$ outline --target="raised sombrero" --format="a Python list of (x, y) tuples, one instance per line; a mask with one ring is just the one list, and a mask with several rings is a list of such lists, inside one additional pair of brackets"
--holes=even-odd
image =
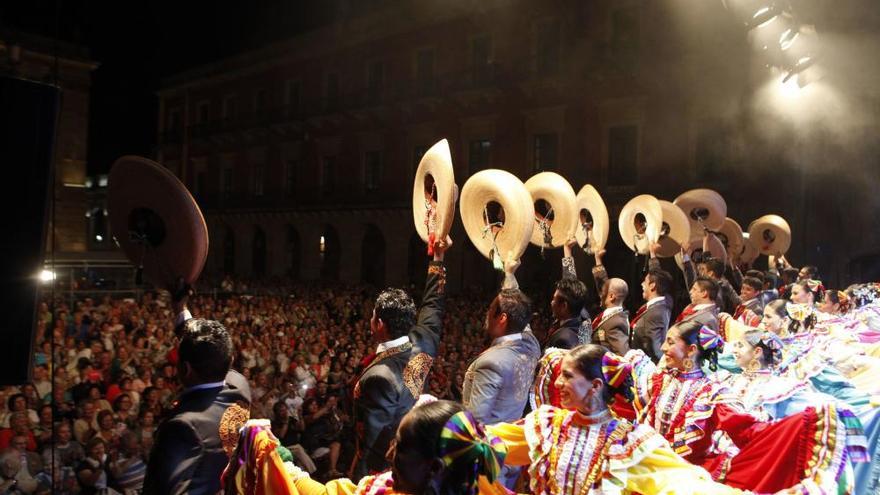
[(659, 241), (660, 246), (656, 254), (661, 257), (671, 257), (680, 252), (682, 246), (690, 241), (690, 236), (691, 226), (685, 213), (677, 206), (671, 202), (663, 200), (658, 200), (661, 206), (663, 227)]
[(772, 214), (767, 214), (753, 221), (749, 226), (749, 238), (760, 254), (778, 256), (785, 254), (789, 249), (791, 242), (791, 230), (789, 225), (785, 219), (778, 215)]
[(415, 228), (419, 235), (428, 245), (428, 252), (432, 252), (434, 241), (445, 239), (450, 230), (454, 219), (455, 203), (457, 196), (457, 187), (454, 180), (454, 171), (448, 141), (443, 139), (432, 146), (422, 157), (414, 177), (412, 201), (412, 209)]
[(205, 264), (208, 252), (209, 238), (205, 220), (196, 202), (185, 186), (167, 169), (155, 162), (139, 156), (124, 156), (116, 161), (110, 171), (108, 191), (108, 205), (110, 221), (114, 239), (132, 263), (142, 268), (144, 276), (156, 286), (170, 290), (176, 287), (180, 278), (192, 285), (199, 276)]
[(673, 202), (685, 212), (691, 224), (691, 239), (701, 239), (705, 229), (716, 231), (722, 227), (727, 215), (727, 208), (726, 203), (719, 193), (709, 189), (692, 189), (678, 196)]
[(578, 214), (578, 223), (575, 234), (578, 244), (590, 253), (594, 253), (604, 248), (608, 239), (610, 228), (609, 216), (606, 205), (596, 189), (591, 184), (585, 184), (576, 195), (576, 207)]
[[(476, 173), (467, 180), (462, 189), (459, 207), (462, 220), (467, 234), (478, 251), (493, 262), (513, 260), (519, 260), (529, 243), (533, 232), (535, 220), (532, 198), (522, 182), (515, 176), (503, 170), (488, 169)], [(499, 205), (502, 215), (498, 210)]]
[[(573, 237), (577, 223), (576, 197), (573, 189), (566, 179), (554, 172), (541, 172), (528, 179), (524, 185), (530, 194), (534, 204), (535, 212), (535, 224), (531, 239), (531, 243), (542, 248), (555, 248), (562, 247), (567, 241)], [(540, 205), (544, 206), (543, 212)]]
[(728, 252), (728, 256), (734, 259), (740, 259), (743, 253), (744, 243), (742, 228), (736, 221), (728, 217), (725, 221), (722, 227), (717, 233), (718, 237), (725, 246)]
[[(643, 194), (633, 198), (622, 208), (618, 221), (619, 231), (624, 242), (630, 249), (639, 254), (647, 254), (651, 244), (658, 241), (662, 225), (662, 208), (658, 200), (653, 195)], [(635, 224), (636, 218), (640, 213), (646, 221), (646, 229), (643, 235), (638, 233)]]

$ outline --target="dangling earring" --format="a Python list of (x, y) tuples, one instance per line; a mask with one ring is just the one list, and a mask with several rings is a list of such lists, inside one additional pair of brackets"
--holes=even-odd
[(684, 367), (686, 372), (687, 372), (691, 371), (694, 366), (694, 363), (692, 359), (688, 358), (683, 361), (683, 367)]
[(749, 371), (759, 371), (761, 368), (761, 364), (757, 357), (753, 356), (748, 364), (747, 369)]

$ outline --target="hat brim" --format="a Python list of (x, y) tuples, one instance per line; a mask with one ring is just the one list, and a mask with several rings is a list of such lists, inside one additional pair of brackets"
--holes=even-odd
[(727, 241), (726, 248), (729, 256), (735, 258), (741, 258), (744, 246), (743, 233), (741, 226), (734, 220), (728, 217), (719, 231), (719, 234), (723, 235), (722, 242), (726, 239)]
[[(412, 209), (415, 228), (422, 240), (427, 243), (429, 239), (429, 228), (426, 221), (428, 214), (429, 198), (435, 195), (436, 200), (432, 206), (435, 208), (434, 233), (437, 240), (445, 239), (451, 228), (454, 218), (456, 195), (456, 187), (454, 177), (454, 170), (448, 141), (443, 139), (433, 145), (422, 157), (414, 177), (412, 201)], [(426, 190), (426, 181), (427, 177), (433, 180), (428, 182), (432, 182), (435, 192)]]
[(472, 175), (462, 188), (459, 207), (462, 220), (468, 237), (481, 254), (491, 261), (493, 246), (493, 235), (487, 228), (483, 214), (487, 204), (494, 201), (502, 206), (505, 216), (503, 224), (495, 237), (495, 245), (503, 261), (520, 259), (530, 241), (535, 221), (532, 198), (522, 182), (515, 176), (503, 170), (495, 169), (487, 169)]
[(554, 172), (541, 172), (528, 179), (524, 184), (531, 196), (533, 204), (541, 200), (547, 202), (552, 209), (554, 219), (549, 223), (550, 243), (545, 243), (541, 222), (545, 220), (536, 209), (535, 213), (535, 223), (531, 238), (531, 243), (539, 247), (548, 248), (558, 248), (563, 246), (567, 241), (573, 237), (577, 222), (576, 197), (573, 189), (566, 179)]
[[(129, 260), (136, 265), (143, 266), (144, 277), (157, 286), (168, 289), (173, 289), (181, 278), (190, 285), (197, 280), (206, 262), (209, 244), (208, 230), (202, 213), (189, 191), (172, 173), (157, 163), (139, 156), (124, 156), (115, 162), (110, 172), (108, 190), (108, 210), (114, 238)], [(139, 240), (139, 233), (149, 232), (149, 241)]]
[[(590, 233), (590, 248), (594, 253), (604, 248), (607, 242), (610, 230), (610, 223), (608, 211), (605, 203), (595, 188), (589, 184), (585, 184), (576, 195), (576, 211), (578, 224), (581, 210), (587, 210), (591, 215), (593, 222), (592, 229)], [(587, 240), (587, 232), (582, 226), (576, 225), (575, 236), (580, 246), (586, 245)]]
[[(772, 214), (767, 214), (753, 221), (749, 226), (749, 238), (760, 254), (778, 256), (784, 255), (790, 247), (791, 243), (791, 230), (789, 225), (785, 219), (778, 215)], [(774, 238), (772, 242), (767, 242), (764, 237), (765, 230), (771, 232)]]
[[(658, 200), (653, 195), (643, 194), (633, 198), (622, 208), (618, 221), (618, 228), (623, 241), (632, 250), (640, 254), (647, 254), (650, 244), (658, 242), (662, 223), (662, 209)], [(640, 213), (646, 218), (646, 229), (643, 243), (637, 240), (637, 232), (634, 224), (635, 216)]]
[[(676, 198), (673, 203), (681, 208), (685, 213), (691, 225), (691, 239), (702, 239), (704, 227), (710, 230), (717, 231), (722, 227), (727, 216), (727, 207), (726, 203), (721, 195), (713, 190), (709, 189), (694, 189), (685, 192)], [(702, 208), (708, 209), (708, 215), (702, 223), (695, 218), (694, 210)]]
[(743, 263), (750, 264), (756, 260), (760, 254), (757, 248), (751, 241), (749, 233), (745, 232), (743, 235), (743, 250), (740, 259)]
[(661, 257), (670, 257), (681, 251), (681, 246), (689, 242), (691, 232), (691, 226), (685, 213), (677, 206), (671, 202), (663, 200), (658, 200), (660, 204), (662, 212), (662, 221), (669, 226), (669, 233), (661, 237), (659, 241), (660, 247), (657, 251), (657, 255)]

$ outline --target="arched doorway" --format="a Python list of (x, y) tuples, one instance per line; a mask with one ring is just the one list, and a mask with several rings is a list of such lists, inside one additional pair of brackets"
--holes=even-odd
[(252, 271), (255, 276), (264, 276), (266, 272), (266, 239), (265, 234), (261, 227), (255, 226), (252, 245)]
[(235, 237), (233, 229), (231, 227), (227, 227), (223, 243), (223, 269), (226, 274), (235, 274)]
[(379, 228), (372, 224), (368, 224), (362, 243), (361, 258), (362, 262), (361, 271), (361, 278), (363, 282), (377, 287), (383, 287), (385, 283), (386, 253), (386, 249), (384, 237)]
[(289, 254), (288, 276), (295, 281), (300, 279), (301, 251), (301, 243), (299, 233), (293, 225), (289, 225), (287, 231), (287, 251)]
[(425, 284), (427, 265), (427, 245), (421, 238), (417, 232), (413, 232), (410, 238), (408, 246), (408, 262), (407, 271), (409, 284), (418, 290), (422, 290)]
[(324, 226), (323, 232), (320, 237), (318, 246), (321, 262), (321, 278), (325, 280), (339, 280), (339, 275), (341, 252), (341, 247), (339, 237), (335, 228), (328, 224)]

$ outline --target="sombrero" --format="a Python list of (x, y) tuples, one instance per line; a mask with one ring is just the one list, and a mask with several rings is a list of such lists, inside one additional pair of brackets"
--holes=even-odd
[(450, 230), (454, 219), (455, 203), (457, 196), (457, 187), (454, 180), (454, 171), (448, 141), (443, 139), (432, 146), (422, 157), (414, 177), (412, 203), (413, 216), (415, 228), (419, 235), (428, 245), (429, 252), (433, 249), (433, 241), (445, 239)]
[[(643, 194), (633, 198), (624, 206), (619, 216), (618, 223), (619, 231), (623, 240), (628, 247), (639, 254), (647, 254), (650, 244), (658, 241), (663, 220), (662, 209), (658, 200), (653, 195)], [(642, 214), (646, 221), (646, 229), (643, 235), (638, 234), (634, 222), (638, 214)]]
[(721, 195), (711, 189), (692, 189), (678, 196), (673, 203), (681, 208), (688, 217), (691, 224), (691, 239), (702, 238), (704, 229), (716, 231), (722, 227), (727, 214), (727, 206)]
[(781, 256), (787, 252), (791, 243), (791, 230), (789, 225), (785, 219), (778, 215), (770, 214), (761, 217), (753, 221), (748, 228), (750, 240), (757, 249), (760, 254), (768, 255)]
[[(562, 247), (567, 241), (573, 237), (577, 223), (578, 215), (576, 207), (576, 197), (573, 189), (566, 179), (554, 172), (541, 172), (528, 179), (524, 184), (531, 196), (535, 209), (535, 224), (530, 243), (543, 248), (553, 248)], [(540, 211), (538, 204), (540, 200), (549, 205), (547, 211)]]
[(734, 219), (727, 217), (721, 228), (717, 233), (718, 237), (725, 246), (728, 252), (728, 256), (734, 259), (740, 259), (742, 254), (744, 246), (743, 233), (740, 225)]
[(692, 238), (690, 242), (690, 254), (697, 250), (702, 250), (705, 256), (706, 251), (703, 247), (708, 247), (708, 254), (713, 258), (718, 259), (725, 263), (727, 259), (727, 250), (719, 238), (713, 233), (710, 232), (705, 234), (705, 242), (708, 246), (704, 246), (704, 238), (702, 237), (695, 239)]
[(743, 249), (740, 258), (741, 261), (747, 264), (751, 264), (760, 254), (757, 248), (754, 244), (750, 239), (750, 234), (746, 232), (747, 233), (743, 233)]
[(129, 259), (136, 265), (143, 268), (143, 275), (156, 286), (171, 290), (176, 287), (180, 278), (190, 285), (197, 280), (205, 264), (208, 252), (209, 238), (205, 220), (196, 202), (185, 186), (169, 171), (157, 163), (145, 158), (136, 156), (124, 156), (115, 162), (109, 175), (108, 200), (110, 221), (114, 239)]
[(592, 185), (588, 184), (583, 186), (576, 196), (576, 208), (578, 215), (578, 219), (575, 236), (579, 245), (589, 249), (588, 251), (594, 253), (604, 248), (607, 242), (610, 229), (609, 217), (606, 205), (596, 189)]
[(689, 242), (691, 226), (685, 213), (676, 205), (668, 201), (662, 200), (658, 200), (662, 209), (663, 232), (668, 226), (668, 233), (661, 235), (658, 241), (660, 247), (656, 254), (661, 257), (670, 257), (680, 252), (682, 245)]
[[(459, 208), (463, 224), (470, 239), (477, 249), (488, 259), (495, 261), (497, 256), (502, 262), (519, 259), (528, 245), (534, 229), (534, 208), (531, 196), (521, 181), (515, 176), (503, 170), (488, 169), (476, 173), (470, 177), (462, 188)], [(495, 203), (503, 212), (503, 218), (486, 218), (486, 214), (493, 215), (489, 203)]]

